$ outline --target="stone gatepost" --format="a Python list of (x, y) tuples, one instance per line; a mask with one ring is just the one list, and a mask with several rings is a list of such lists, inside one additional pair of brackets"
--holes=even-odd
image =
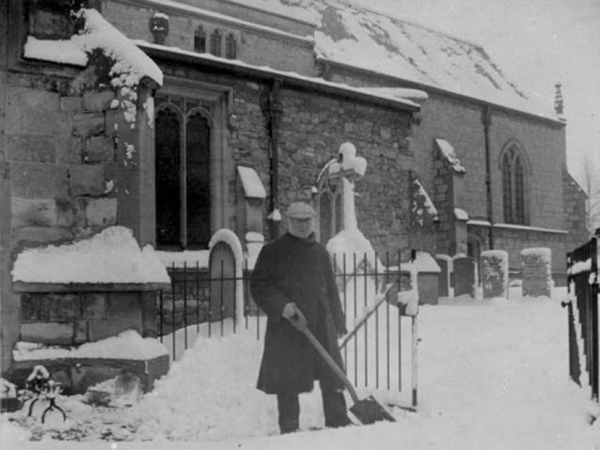
[(551, 250), (548, 248), (529, 248), (521, 251), (521, 257), (523, 273), (522, 295), (525, 297), (538, 297), (542, 296), (551, 297), (552, 280), (551, 275)]
[(481, 253), (482, 271), (483, 299), (489, 299), (497, 297), (508, 298), (508, 252), (500, 250), (489, 250)]

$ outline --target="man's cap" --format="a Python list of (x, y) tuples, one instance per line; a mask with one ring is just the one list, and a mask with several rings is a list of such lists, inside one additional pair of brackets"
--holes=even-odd
[(288, 218), (305, 219), (312, 218), (316, 217), (316, 212), (311, 206), (306, 203), (302, 202), (293, 202), (289, 207), (286, 214)]

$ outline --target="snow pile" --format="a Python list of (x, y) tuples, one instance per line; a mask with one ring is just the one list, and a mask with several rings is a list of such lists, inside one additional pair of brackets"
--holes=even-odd
[(430, 198), (419, 179), (415, 175), (412, 180), (413, 187), (412, 191), (413, 191), (411, 202), (411, 211), (412, 211), (414, 220), (421, 226), (425, 223), (426, 217), (430, 217), (434, 221), (438, 219), (438, 212)]
[(68, 244), (57, 246), (52, 245), (24, 250), (17, 256), (12, 273), (13, 281), (18, 282), (63, 284), (78, 283), (170, 283), (170, 279), (152, 247), (148, 245), (141, 250), (131, 230), (121, 226), (113, 226), (105, 229), (91, 238)]
[(466, 172), (466, 170), (460, 161), (456, 154), (455, 150), (451, 144), (447, 141), (443, 139), (436, 138), (435, 141), (443, 156), (448, 162), (451, 166), (455, 172), (460, 173)]
[(268, 396), (254, 388), (263, 345), (252, 332), (222, 338), (211, 338), (199, 337), (194, 346), (184, 354), (183, 358), (173, 365), (167, 377), (158, 381), (153, 392), (145, 396), (140, 405), (143, 415), (143, 424), (139, 430), (141, 439), (170, 439), (199, 441), (223, 439), (229, 437), (255, 436), (278, 433), (276, 406), (273, 396)]
[[(419, 315), (419, 357), (418, 412), (414, 414), (393, 410), (398, 422), (307, 432), (323, 426), (319, 391), (301, 395), (301, 433), (278, 436), (275, 398), (257, 391), (255, 385), (262, 349), (262, 339), (245, 332), (226, 338), (200, 338), (156, 385), (154, 392), (145, 395), (140, 404), (126, 409), (92, 408), (78, 400), (77, 396), (58, 399), (67, 411), (71, 433), (65, 436), (81, 440), (124, 439), (135, 442), (112, 444), (129, 450), (159, 448), (164, 450), (201, 447), (206, 450), (241, 448), (248, 450), (325, 448), (333, 450), (376, 448), (383, 450), (397, 449), (399, 444), (413, 450), (467, 450), (596, 449), (600, 443), (600, 422), (589, 427), (588, 418), (598, 408), (588, 400), (587, 394), (568, 379), (567, 314), (558, 301), (543, 299), (522, 299), (511, 293), (512, 300), (483, 301), (464, 305), (423, 305)], [(0, 433), (9, 448), (22, 448), (19, 439), (28, 438), (27, 430), (10, 424), (7, 419), (25, 411), (0, 415)], [(47, 434), (41, 443), (29, 442), (27, 448), (50, 450), (70, 448), (70, 443), (60, 440), (49, 440)], [(108, 442), (88, 443), (85, 448), (107, 448)], [(81, 448), (81, 443), (71, 443), (74, 447)]]
[(245, 198), (257, 198), (262, 199), (266, 198), (266, 191), (257, 173), (253, 168), (249, 167), (241, 166), (237, 166), (237, 171), (241, 181), (244, 192)]
[(70, 358), (128, 359), (133, 360), (147, 360), (168, 354), (166, 348), (155, 338), (142, 338), (136, 330), (126, 330), (114, 336), (95, 342), (85, 343), (77, 347), (68, 348), (34, 343), (18, 342), (13, 351), (13, 357), (15, 361)]
[(96, 49), (101, 49), (105, 55), (113, 59), (115, 63), (111, 70), (111, 75), (127, 74), (127, 76), (133, 78), (136, 85), (145, 75), (161, 85), (163, 81), (163, 74), (154, 62), (130, 40), (103, 18), (99, 12), (93, 9), (82, 9), (76, 14), (85, 20), (85, 25), (82, 34), (74, 35), (69, 41), (40, 40), (29, 35), (25, 48), (24, 56), (28, 58), (85, 66), (88, 61), (88, 55)]
[(385, 267), (377, 257), (374, 249), (366, 237), (356, 228), (354, 229), (344, 229), (327, 242), (326, 248), (331, 255), (333, 255), (337, 267), (341, 270), (345, 267), (347, 273), (351, 273), (356, 269), (366, 262), (368, 268), (373, 269), (376, 267), (383, 269)]

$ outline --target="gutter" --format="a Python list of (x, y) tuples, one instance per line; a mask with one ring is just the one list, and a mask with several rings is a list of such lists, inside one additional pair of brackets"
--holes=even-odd
[(260, 67), (249, 65), (238, 60), (229, 60), (202, 53), (196, 53), (175, 48), (153, 44), (143, 41), (136, 40), (135, 42), (146, 54), (154, 59), (187, 64), (243, 77), (264, 81), (278, 80), (283, 85), (305, 91), (326, 93), (335, 96), (372, 104), (376, 104), (394, 109), (413, 113), (421, 110), (419, 105), (411, 101), (378, 96), (371, 93), (361, 92), (359, 88), (332, 82), (319, 78), (305, 76), (291, 72), (285, 72), (265, 67)]
[[(457, 93), (441, 88), (432, 86), (383, 73), (334, 61), (319, 57), (316, 57), (316, 63), (324, 66), (325, 77), (327, 77), (331, 67), (335, 67), (368, 75), (373, 77), (385, 79), (397, 84), (401, 82), (403, 86), (393, 86), (396, 87), (410, 87), (430, 93), (435, 93), (467, 101), (478, 106), (483, 106), (490, 105), (491, 102)], [(538, 115), (533, 113), (517, 109), (502, 105), (493, 105), (499, 110), (503, 110), (508, 112), (525, 116), (537, 120), (545, 122), (553, 126), (561, 127), (565, 127), (565, 122), (560, 120)]]
[(484, 105), (481, 118), (484, 129), (485, 151), (486, 179), (487, 219), (490, 224), (488, 231), (488, 243), (490, 251), (494, 249), (494, 231), (493, 208), (492, 183), (491, 178), (491, 156), (490, 131), (492, 110), (490, 105)]

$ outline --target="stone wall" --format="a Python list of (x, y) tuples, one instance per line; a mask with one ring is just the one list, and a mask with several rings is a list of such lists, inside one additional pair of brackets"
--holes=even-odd
[[(2, 187), (0, 207), (3, 259), (1, 268), (2, 284), (2, 369), (10, 368), (11, 349), (26, 329), (20, 330), (22, 313), (21, 302), (27, 303), (27, 297), (14, 291), (10, 274), (14, 258), (23, 248), (70, 242), (92, 235), (106, 227), (117, 224), (131, 228), (141, 245), (154, 241), (154, 209), (147, 197), (153, 195), (153, 133), (144, 104), (152, 94), (153, 86), (144, 82), (133, 88), (139, 102), (131, 107), (124, 105), (130, 94), (114, 91), (108, 71), (112, 65), (103, 54), (95, 52), (86, 68), (76, 68), (60, 64), (27, 60), (22, 57), (27, 16), (22, 2), (10, 2), (6, 17), (13, 19), (9, 35), (2, 18), (0, 29), (9, 42), (9, 54), (3, 56), (0, 68), (0, 106)], [(46, 4), (45, 19), (28, 28), (28, 32), (42, 38), (62, 36), (64, 20), (51, 20), (53, 6), (57, 17), (64, 18), (62, 8), (69, 8), (70, 2), (64, 1)], [(97, 338), (99, 332), (93, 331), (91, 339)], [(37, 10), (32, 8), (29, 13), (34, 16)]]
[[(193, 10), (170, 7), (166, 6), (159, 10), (140, 1), (126, 2), (112, 1), (103, 3), (102, 13), (105, 18), (130, 38), (154, 42), (149, 26), (150, 20), (156, 10), (169, 15), (169, 32), (163, 45), (175, 47), (188, 51), (194, 51), (194, 32), (200, 25), (205, 29), (208, 49), (210, 34), (217, 29), (221, 32), (222, 40), (222, 55), (225, 56), (225, 36), (232, 32), (237, 39), (237, 59), (256, 66), (268, 66), (276, 69), (296, 72), (308, 76), (314, 75), (314, 61), (312, 37), (313, 30), (310, 25), (292, 20), (287, 20), (264, 11), (250, 9), (246, 6), (213, 1), (204, 3), (193, 2), (197, 9)], [(226, 8), (229, 15), (244, 15), (244, 22), (216, 19), (214, 15), (201, 13), (202, 8), (219, 9)], [(250, 26), (249, 19), (264, 23), (270, 28)]]
[[(492, 220), (496, 223), (503, 223), (502, 182), (500, 155), (506, 144), (512, 141), (517, 141), (526, 153), (528, 182), (526, 189), (530, 219), (529, 224), (532, 228), (544, 228), (563, 231), (552, 235), (522, 228), (500, 233), (493, 248), (509, 250), (511, 268), (519, 266), (519, 253), (522, 248), (539, 245), (539, 240), (547, 240), (553, 251), (553, 269), (555, 273), (564, 272), (565, 263), (565, 243), (569, 241), (572, 232), (580, 236), (580, 222), (584, 220), (583, 208), (573, 206), (581, 202), (565, 191), (563, 181), (566, 159), (565, 127), (561, 122), (545, 120), (525, 114), (492, 106), (490, 133), (490, 159), (493, 214)], [(479, 102), (403, 82), (386, 76), (377, 76), (371, 73), (331, 66), (324, 71), (329, 79), (355, 86), (371, 86), (375, 85), (420, 88), (428, 91), (429, 99), (423, 103), (419, 116), (423, 120), (415, 127), (411, 148), (414, 152), (414, 169), (421, 179), (426, 190), (431, 193), (437, 190), (436, 201), (447, 199), (446, 193), (452, 186), (442, 180), (434, 138), (444, 138), (454, 147), (457, 156), (466, 170), (461, 205), (454, 204), (469, 213), (469, 219), (488, 220), (486, 188), (486, 164), (485, 135), (482, 120), (483, 105)], [(452, 207), (444, 203), (440, 206), (439, 251), (452, 254), (455, 248), (461, 245), (453, 232), (449, 233), (444, 221), (448, 216), (444, 211), (452, 212)], [(484, 249), (488, 247), (488, 239), (483, 239)]]
[(567, 251), (571, 251), (588, 241), (593, 230), (588, 230), (585, 218), (586, 204), (587, 196), (583, 190), (565, 168), (563, 172), (564, 198), (565, 209), (564, 211), (566, 228), (570, 231), (567, 241)]
[[(409, 211), (409, 181), (408, 172), (413, 166), (413, 154), (410, 144), (411, 125), (409, 112), (376, 104), (295, 87), (287, 84), (282, 87), (280, 97), (283, 107), (279, 138), (279, 204), (282, 211), (293, 201), (310, 201), (313, 187), (322, 168), (332, 158), (337, 157), (340, 145), (345, 142), (352, 142), (356, 147), (358, 155), (367, 159), (366, 175), (356, 183), (356, 207), (360, 228), (379, 252), (394, 252), (408, 248), (407, 228), (410, 222)], [(231, 111), (236, 117), (235, 127), (229, 129), (227, 144), (235, 165), (251, 166), (256, 170), (269, 196), (269, 164), (266, 122), (260, 108), (260, 97), (271, 81), (267, 79), (249, 79), (224, 72), (202, 71), (197, 67), (159, 63), (164, 74), (216, 85), (232, 86), (233, 92), (233, 103)], [(236, 202), (245, 200), (235, 198), (235, 170), (231, 170), (221, 182), (231, 186), (224, 223), (236, 223)], [(266, 204), (264, 209), (265, 225), (268, 212)], [(266, 228), (263, 235), (270, 236)]]
[[(29, 293), (21, 295), (21, 340), (52, 345), (64, 345), (73, 346), (89, 342), (93, 342), (111, 337), (128, 329), (133, 329), (141, 335), (156, 335), (156, 314), (152, 314), (156, 306), (155, 294), (148, 296), (139, 292), (57, 292)], [(149, 305), (142, 305), (145, 300)]]

